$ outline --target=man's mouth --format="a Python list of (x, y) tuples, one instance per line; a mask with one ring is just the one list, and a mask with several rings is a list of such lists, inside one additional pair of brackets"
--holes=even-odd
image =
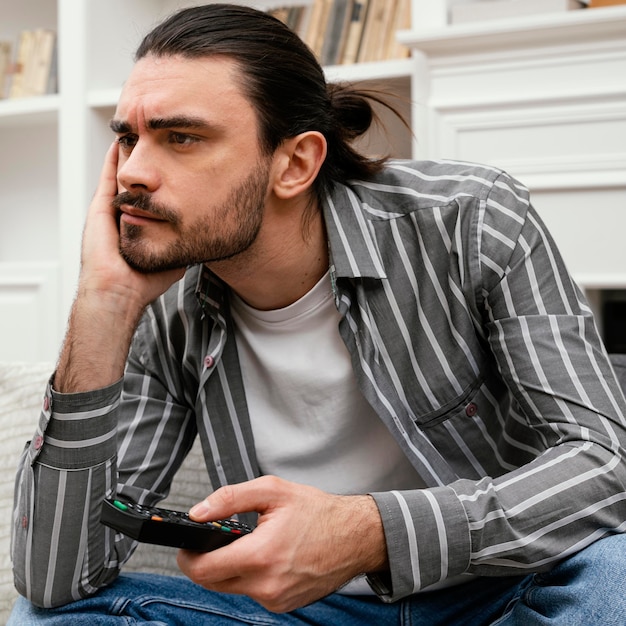
[(152, 198), (147, 195), (136, 195), (126, 192), (122, 192), (115, 197), (112, 202), (113, 207), (118, 211), (118, 220), (120, 224), (134, 225), (143, 226), (151, 224), (167, 222), (175, 225), (178, 221), (176, 213), (163, 205), (153, 202)]
[(148, 211), (143, 210), (136, 207), (124, 204), (120, 208), (120, 221), (128, 224), (143, 225), (147, 223), (162, 222), (166, 220)]

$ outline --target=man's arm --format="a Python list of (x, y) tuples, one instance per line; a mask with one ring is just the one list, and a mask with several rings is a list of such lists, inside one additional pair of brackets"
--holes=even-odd
[(112, 580), (117, 574), (117, 558), (123, 560), (132, 546), (127, 540), (115, 546), (115, 537), (111, 534), (104, 535), (98, 523), (100, 501), (105, 492), (115, 485), (115, 459), (117, 414), (121, 382), (108, 387), (81, 394), (56, 394), (48, 384), (38, 428), (20, 458), (16, 479), (11, 555), (16, 589), (38, 606), (55, 606), (79, 599)]
[[(115, 384), (99, 390), (73, 394), (59, 394), (48, 388), (45, 396), (50, 399), (43, 413), (39, 429), (23, 453), (18, 472), (12, 543), (12, 556), (16, 586), (21, 593), (40, 606), (57, 606), (92, 594), (100, 587), (113, 581), (134, 549), (134, 542), (98, 523), (103, 497), (118, 494), (152, 505), (166, 496), (172, 479), (191, 445), (196, 432), (190, 407), (176, 403), (169, 390), (160, 384), (158, 374), (137, 367), (134, 374)], [(129, 429), (132, 433), (131, 450), (120, 456), (118, 442)], [(133, 462), (138, 457), (149, 456), (149, 464), (138, 467)]]
[[(626, 531), (626, 465), (624, 461), (626, 446), (626, 407), (587, 304), (569, 275), (552, 240), (528, 203), (520, 186), (503, 174), (493, 187), (481, 222), (476, 220), (475, 231), (463, 232), (465, 241), (480, 242), (475, 255), (464, 258), (465, 267), (475, 269), (468, 281), (468, 302), (480, 293), (485, 334), (500, 376), (512, 394), (510, 403), (501, 410), (492, 394), (478, 391), (463, 403), (461, 421), (469, 419), (464, 410), (470, 400), (477, 412), (471, 421), (483, 425), (484, 431), (464, 443), (472, 455), (494, 454), (508, 460), (516, 457), (515, 445), (525, 450), (518, 456), (536, 457), (502, 474), (457, 480), (444, 486), (423, 490), (374, 494), (383, 517), (391, 572), (386, 599), (395, 600), (465, 572), (495, 576), (518, 575), (549, 569), (560, 560), (608, 534)], [(487, 423), (481, 419), (481, 409), (497, 411), (498, 425), (487, 430)]]
[(65, 603), (87, 595), (113, 579), (132, 548), (132, 542), (122, 539), (117, 542), (114, 534), (99, 524), (101, 500), (117, 489), (116, 445), (118, 414), (124, 368), (132, 337), (144, 308), (182, 274), (182, 270), (152, 275), (143, 275), (131, 269), (119, 255), (117, 219), (111, 202), (116, 193), (117, 143), (107, 153), (99, 184), (88, 213), (83, 240), (82, 264), (77, 294), (71, 313), (66, 337), (52, 385), (48, 386), (37, 431), (22, 455), (17, 473), (12, 552), (15, 580), (18, 590), (37, 604), (51, 606)]
[(132, 269), (119, 254), (119, 234), (116, 211), (111, 204), (118, 190), (117, 175), (118, 143), (114, 142), (107, 153), (99, 184), (88, 213), (83, 239), (81, 270), (76, 298), (71, 311), (67, 332), (54, 380), (54, 389), (64, 394), (106, 387), (122, 377), (133, 333), (146, 306), (164, 292), (176, 280), (182, 277), (184, 269), (154, 274), (143, 274)]

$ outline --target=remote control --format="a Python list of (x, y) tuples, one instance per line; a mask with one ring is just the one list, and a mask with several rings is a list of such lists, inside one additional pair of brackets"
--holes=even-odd
[(207, 552), (229, 544), (241, 536), (252, 532), (252, 528), (235, 520), (222, 520), (202, 523), (191, 520), (187, 513), (166, 509), (145, 506), (117, 498), (109, 498), (102, 501), (101, 522), (128, 536), (141, 542)]

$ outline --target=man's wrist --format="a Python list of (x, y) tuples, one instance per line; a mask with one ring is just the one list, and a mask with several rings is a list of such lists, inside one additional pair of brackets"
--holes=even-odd
[(140, 306), (119, 302), (120, 307), (115, 309), (115, 298), (105, 298), (99, 303), (92, 293), (88, 296), (83, 293), (75, 302), (71, 311), (66, 335), (55, 376), (55, 390), (61, 393), (74, 393), (109, 386), (122, 377), (132, 338), (142, 312)]
[(347, 527), (352, 528), (352, 545), (354, 549), (353, 554), (358, 570), (354, 574), (374, 573), (388, 570), (388, 562), (386, 544), (382, 520), (375, 500), (369, 495), (362, 496), (348, 496), (350, 503), (346, 510), (349, 520), (343, 520)]

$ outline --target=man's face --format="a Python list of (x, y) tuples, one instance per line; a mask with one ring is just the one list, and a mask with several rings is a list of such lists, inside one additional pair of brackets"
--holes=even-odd
[(260, 152), (255, 112), (236, 84), (236, 64), (227, 58), (184, 59), (180, 57), (149, 57), (140, 60), (135, 66), (124, 88), (111, 126), (118, 136), (119, 146), (118, 185), (120, 193), (113, 203), (120, 211), (120, 250), (127, 262), (140, 271), (150, 272), (230, 258), (246, 250), (254, 243), (262, 224), (265, 201), (268, 195), (271, 159)]

